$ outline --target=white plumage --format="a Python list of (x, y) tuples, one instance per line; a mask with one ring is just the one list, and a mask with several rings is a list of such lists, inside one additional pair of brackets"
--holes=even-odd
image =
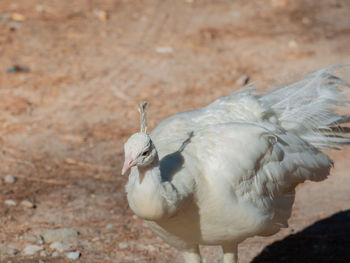
[(246, 238), (257, 235), (272, 235), (287, 225), (287, 221), (290, 216), (295, 194), (295, 187), (306, 180), (321, 181), (327, 177), (333, 164), (331, 159), (318, 149), (325, 148), (335, 148), (350, 143), (350, 139), (345, 137), (346, 131), (339, 126), (349, 121), (349, 117), (338, 114), (334, 109), (341, 106), (348, 110), (346, 91), (348, 84), (329, 73), (330, 69), (324, 69), (311, 75), (299, 82), (259, 95), (256, 91), (244, 89), (222, 98), (203, 108), (177, 114), (163, 121), (149, 134), (145, 134), (145, 105), (141, 106), (143, 132), (133, 134), (125, 144), (125, 161), (122, 174), (132, 168), (126, 188), (129, 204), (136, 215), (144, 219), (152, 229), (167, 242), (183, 252), (186, 263), (200, 263), (198, 245), (222, 245), (224, 254), (224, 263), (232, 263), (237, 261), (237, 245)]

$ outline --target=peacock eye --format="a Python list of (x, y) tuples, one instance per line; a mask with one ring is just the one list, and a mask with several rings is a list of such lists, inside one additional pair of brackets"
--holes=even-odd
[(143, 151), (142, 156), (147, 156), (149, 154), (149, 150), (148, 150), (144, 152)]

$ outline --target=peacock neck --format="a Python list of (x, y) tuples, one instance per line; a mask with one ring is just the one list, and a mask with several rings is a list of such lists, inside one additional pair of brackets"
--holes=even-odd
[(146, 166), (137, 166), (139, 178), (139, 182), (142, 183), (146, 175), (153, 176), (151, 175), (155, 176), (160, 175), (159, 162), (159, 158), (157, 153), (154, 159), (151, 163)]
[(162, 191), (162, 185), (160, 173), (159, 162), (157, 157), (153, 162), (146, 166), (140, 167), (133, 167), (132, 173), (129, 178), (129, 181), (126, 187), (128, 201), (130, 207), (138, 217), (148, 220), (155, 220), (163, 217), (165, 212), (163, 208), (164, 206), (164, 198), (161, 193)]

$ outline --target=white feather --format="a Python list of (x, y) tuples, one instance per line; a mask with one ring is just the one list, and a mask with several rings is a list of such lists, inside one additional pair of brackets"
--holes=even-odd
[[(234, 262), (237, 244), (247, 238), (256, 235), (270, 235), (275, 233), (282, 227), (287, 226), (287, 221), (290, 216), (295, 194), (294, 188), (305, 180), (320, 181), (327, 177), (333, 164), (330, 158), (317, 148), (333, 148), (350, 143), (350, 139), (346, 137), (346, 129), (339, 129), (340, 125), (346, 122), (350, 119), (335, 112), (336, 107), (343, 106), (348, 111), (347, 90), (348, 84), (330, 74), (327, 68), (311, 75), (299, 82), (259, 95), (254, 91), (245, 89), (219, 99), (211, 104), (197, 110), (180, 113), (165, 120), (151, 132), (150, 137), (154, 145), (157, 155), (151, 165), (147, 166), (140, 165), (132, 168), (127, 186), (128, 198), (131, 209), (140, 217), (146, 219), (151, 228), (166, 241), (184, 252), (186, 263), (199, 262), (198, 244), (224, 246), (224, 263)], [(136, 154), (137, 136), (132, 136), (126, 145), (126, 156), (129, 152)]]

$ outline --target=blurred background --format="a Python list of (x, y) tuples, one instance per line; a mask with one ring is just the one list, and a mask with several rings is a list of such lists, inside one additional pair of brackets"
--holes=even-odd
[[(251, 82), (258, 88), (264, 89), (299, 79), (306, 74), (332, 64), (345, 64), (350, 62), (350, 0), (275, 0), (255, 1), (233, 0), (49, 0), (0, 0), (0, 262), (170, 262), (181, 262), (181, 256), (158, 238), (128, 209), (124, 188), (127, 177), (120, 175), (123, 158), (123, 142), (139, 128), (138, 103), (144, 100), (149, 101), (149, 123), (152, 128), (169, 115), (202, 106)], [(347, 250), (350, 246), (349, 236), (350, 182), (348, 158), (350, 149), (330, 153), (337, 163), (332, 176), (324, 182), (315, 184), (307, 183), (298, 188), (297, 198), (290, 227), (272, 237), (249, 239), (240, 246), (240, 263), (257, 262), (350, 262)], [(220, 262), (220, 251), (216, 248), (203, 248), (206, 262)]]

